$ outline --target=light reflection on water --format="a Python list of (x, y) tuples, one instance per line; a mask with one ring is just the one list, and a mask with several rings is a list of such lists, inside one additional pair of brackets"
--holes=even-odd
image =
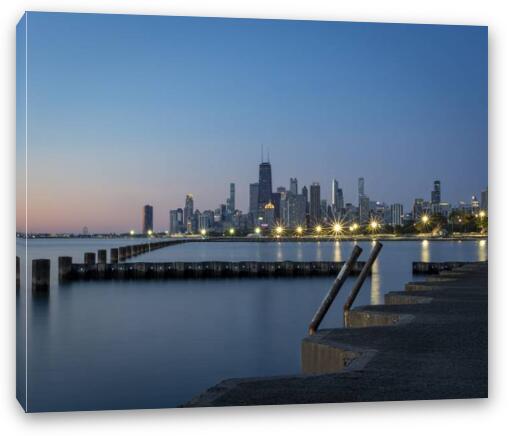
[(372, 271), (371, 278), (371, 293), (370, 304), (375, 305), (382, 304), (381, 287), (380, 271), (379, 258), (373, 263), (371, 271)]
[(430, 252), (429, 241), (427, 240), (423, 240), (421, 243), (421, 261), (424, 262), (430, 262)]

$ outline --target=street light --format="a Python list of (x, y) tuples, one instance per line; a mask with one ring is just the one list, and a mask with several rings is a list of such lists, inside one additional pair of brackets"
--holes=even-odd
[(280, 225), (278, 225), (275, 229), (277, 235), (280, 236), (283, 232), (284, 230), (282, 226)]
[(229, 230), (229, 234), (232, 235), (236, 234), (235, 233), (235, 229), (234, 228), (230, 228)]
[(206, 236), (207, 232), (207, 230), (203, 228), (200, 232), (202, 236)]
[(299, 235), (302, 235), (303, 231), (303, 227), (302, 226), (298, 226), (296, 229), (296, 233)]
[(483, 210), (482, 209), (479, 213), (479, 217), (482, 219), (485, 218), (486, 214), (487, 213)]
[(136, 235), (135, 234), (135, 230), (130, 230), (129, 234), (132, 236)]
[(321, 225), (317, 225), (315, 228), (316, 233), (319, 234), (322, 232), (322, 228)]
[(153, 230), (149, 229), (147, 232), (148, 236), (152, 236), (153, 234)]
[(426, 225), (429, 221), (429, 216), (427, 215), (423, 215), (421, 218), (422, 223)]
[(370, 228), (373, 232), (377, 230), (380, 225), (379, 224), (376, 220), (372, 220), (369, 225)]
[(259, 235), (261, 233), (261, 229), (260, 227), (256, 227), (255, 230), (255, 234)]

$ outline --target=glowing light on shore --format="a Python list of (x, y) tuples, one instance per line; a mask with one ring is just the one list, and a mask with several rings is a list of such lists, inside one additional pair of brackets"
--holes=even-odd
[(426, 225), (428, 223), (430, 219), (428, 215), (423, 215), (421, 218), (421, 222)]
[(129, 234), (132, 236), (136, 235), (135, 234), (135, 230), (130, 230)]
[(229, 230), (229, 234), (232, 235), (236, 234), (235, 233), (235, 229), (234, 228), (230, 228)]
[(260, 227), (256, 227), (255, 230), (255, 234), (259, 235), (261, 233), (261, 229)]
[(207, 232), (207, 230), (205, 229), (201, 229), (200, 232), (202, 236), (206, 236)]
[(321, 225), (317, 225), (315, 228), (315, 232), (318, 234), (320, 234), (322, 231), (322, 227)]
[(298, 226), (296, 229), (297, 236), (298, 235), (302, 235), (303, 231), (303, 227), (302, 226)]
[(153, 230), (149, 229), (147, 232), (148, 236), (152, 236), (153, 234)]
[(376, 231), (380, 226), (380, 225), (376, 220), (372, 220), (369, 225), (369, 226), (372, 231)]

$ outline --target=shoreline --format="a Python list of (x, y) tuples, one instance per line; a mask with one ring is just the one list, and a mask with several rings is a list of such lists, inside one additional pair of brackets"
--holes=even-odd
[(438, 237), (430, 235), (397, 236), (381, 234), (379, 235), (368, 235), (333, 237), (319, 237), (315, 236), (303, 237), (230, 237), (226, 236), (210, 237), (193, 236), (189, 237), (154, 237), (152, 238), (132, 236), (92, 236), (88, 237), (70, 236), (42, 236), (24, 237), (16, 236), (16, 240), (23, 240), (49, 239), (54, 240), (58, 239), (67, 240), (108, 240), (127, 239), (135, 241), (142, 240), (148, 243), (152, 240), (154, 243), (166, 240), (170, 241), (189, 242), (258, 242), (262, 243), (269, 242), (341, 242), (374, 241), (401, 241), (406, 242), (410, 241), (447, 242), (474, 241), (489, 240), (488, 235), (471, 235), (444, 237)]

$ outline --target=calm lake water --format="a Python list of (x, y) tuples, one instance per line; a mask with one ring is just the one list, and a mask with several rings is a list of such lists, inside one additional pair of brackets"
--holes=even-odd
[[(196, 280), (78, 282), (59, 286), (57, 278), (57, 258), (62, 255), (73, 256), (75, 262), (82, 262), (84, 252), (130, 244), (133, 240), (75, 239), (39, 239), (28, 241), (28, 278), (32, 258), (51, 258), (51, 289), (48, 297), (32, 296), (30, 290), (25, 308), (25, 240), (17, 240), (18, 253), (21, 257), (21, 286), (17, 299), (18, 325), (18, 398), (25, 403), (25, 345), (27, 349), (28, 411), (41, 411), (174, 407), (185, 402), (223, 379), (237, 377), (266, 376), (300, 373), (300, 341), (306, 334), (309, 321), (333, 281), (333, 277), (302, 278), (218, 279)], [(357, 298), (356, 305), (382, 304), (385, 292), (403, 289), (404, 282), (412, 280), (411, 261), (487, 260), (488, 246), (486, 241), (447, 242), (443, 241), (386, 241), (370, 277)], [(355, 244), (346, 242), (229, 243), (194, 243), (165, 248), (136, 257), (130, 261), (282, 260), (346, 260)], [(354, 279), (349, 279), (323, 322), (321, 327), (339, 327), (342, 323), (342, 306)], [(359, 242), (364, 251), (359, 260), (366, 260), (371, 248), (371, 242)], [(27, 315), (27, 344), (25, 344), (25, 311)]]

